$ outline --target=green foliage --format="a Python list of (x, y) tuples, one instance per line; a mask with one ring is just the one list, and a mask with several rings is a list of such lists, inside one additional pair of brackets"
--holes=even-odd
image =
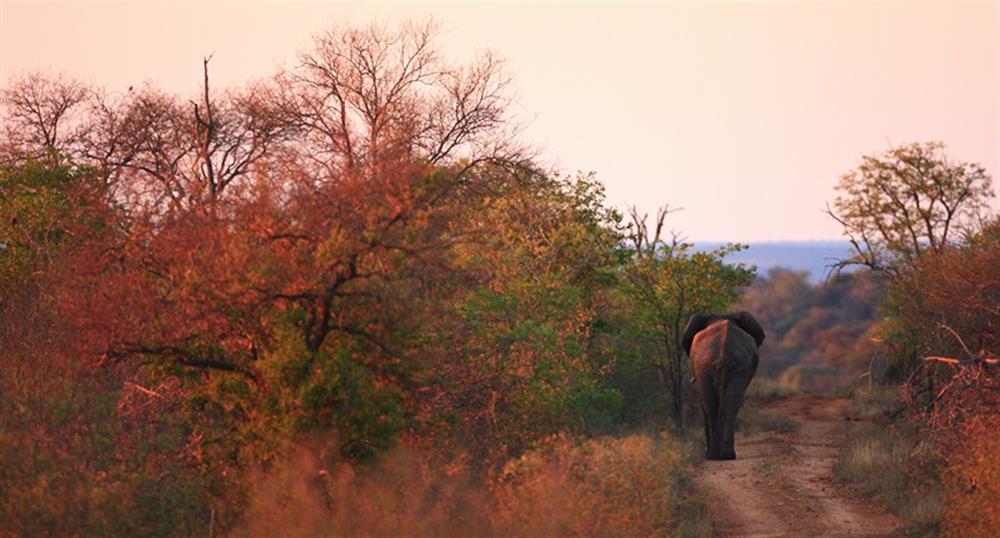
[[(629, 251), (631, 261), (624, 270), (624, 291), (637, 303), (640, 328), (661, 338), (672, 347), (677, 348), (683, 326), (691, 315), (700, 312), (717, 312), (734, 304), (739, 297), (739, 287), (749, 285), (755, 276), (755, 268), (724, 262), (727, 255), (746, 249), (745, 245), (729, 244), (712, 251), (695, 251), (692, 243), (660, 244), (651, 252)], [(668, 348), (665, 352), (672, 355)]]
[(616, 390), (602, 386), (590, 358), (596, 307), (603, 291), (612, 283), (618, 254), (617, 212), (604, 207), (603, 187), (588, 175), (569, 180), (536, 176), (529, 181), (508, 185), (500, 196), (483, 199), (480, 206), (469, 210), (477, 214), (482, 241), (461, 246), (458, 250), (464, 265), (484, 283), (456, 294), (454, 306), (459, 322), (445, 334), (459, 334), (456, 349), (459, 362), (445, 372), (459, 383), (454, 406), (460, 410), (479, 410), (487, 428), (476, 424), (470, 432), (485, 449), (503, 455), (520, 453), (538, 439), (557, 431), (602, 431), (614, 421), (621, 398)]
[(357, 346), (309, 351), (299, 333), (287, 327), (278, 332), (275, 348), (262, 355), (258, 365), (262, 375), (258, 385), (244, 378), (222, 375), (214, 375), (209, 382), (198, 381), (187, 406), (213, 427), (199, 434), (199, 438), (219, 448), (230, 447), (231, 457), (256, 461), (276, 456), (275, 451), (288, 435), (304, 435), (318, 431), (337, 431), (342, 454), (355, 460), (366, 461), (394, 446), (403, 427), (402, 395), (397, 387), (379, 380), (359, 359)]
[(926, 253), (941, 253), (963, 236), (971, 236), (976, 232), (993, 196), (992, 180), (983, 166), (975, 163), (955, 163), (948, 159), (943, 142), (909, 144), (893, 148), (879, 155), (865, 155), (857, 168), (843, 175), (836, 187), (839, 193), (829, 214), (842, 225), (855, 247), (855, 256), (843, 263), (865, 265), (873, 269), (896, 272)]
[(8, 355), (0, 377), (0, 392), (17, 396), (0, 398), (0, 489), (5, 492), (0, 501), (0, 531), (24, 536), (73, 534), (80, 535), (136, 535), (167, 536), (196, 534), (202, 531), (201, 518), (206, 514), (203, 503), (213, 490), (213, 478), (203, 473), (196, 463), (184, 457), (182, 439), (189, 426), (175, 415), (163, 414), (155, 421), (134, 422), (128, 419), (126, 388), (99, 378), (88, 366), (62, 363), (56, 353), (47, 357), (51, 364), (43, 366)]
[(66, 235), (65, 226), (70, 215), (73, 202), (69, 191), (80, 179), (82, 171), (67, 164), (57, 164), (47, 161), (29, 161), (23, 164), (0, 166), (0, 293), (24, 283), (34, 261), (40, 256), (52, 254)]
[(320, 354), (310, 360), (312, 375), (298, 386), (296, 402), (301, 410), (301, 416), (296, 417), (298, 429), (305, 430), (317, 428), (334, 430), (340, 434), (343, 454), (359, 459), (369, 459), (394, 445), (403, 426), (402, 421), (401, 395), (395, 387), (378, 385), (373, 375), (362, 366), (354, 363), (349, 353), (339, 353), (328, 355)]
[(689, 318), (698, 312), (724, 312), (739, 299), (739, 288), (753, 282), (755, 268), (726, 262), (725, 257), (746, 247), (735, 243), (710, 251), (695, 251), (693, 244), (681, 242), (668, 243), (645, 237), (644, 222), (632, 231), (632, 247), (626, 248), (619, 286), (609, 301), (621, 311), (608, 313), (606, 319), (608, 341), (605, 345), (605, 366), (608, 385), (622, 392), (625, 417), (632, 422), (661, 421), (672, 413), (675, 425), (681, 421), (685, 388), (686, 368), (679, 338)]

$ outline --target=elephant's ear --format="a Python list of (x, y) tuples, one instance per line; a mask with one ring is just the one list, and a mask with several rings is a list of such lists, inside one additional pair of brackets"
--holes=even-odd
[(687, 354), (690, 355), (691, 348), (695, 335), (702, 330), (713, 320), (713, 316), (706, 314), (695, 314), (689, 319), (681, 339), (681, 345)]
[(765, 338), (765, 333), (761, 326), (751, 314), (745, 311), (741, 311), (733, 315), (731, 318), (738, 326), (754, 338), (759, 348), (761, 346)]

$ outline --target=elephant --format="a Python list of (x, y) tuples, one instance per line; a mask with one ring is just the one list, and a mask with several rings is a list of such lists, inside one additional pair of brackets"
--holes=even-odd
[(744, 394), (756, 371), (759, 361), (759, 349), (765, 338), (765, 333), (755, 318), (747, 312), (741, 311), (736, 313), (720, 315), (712, 314), (695, 314), (689, 320), (681, 339), (681, 345), (690, 358), (694, 380), (700, 396), (704, 419), (707, 448), (706, 458), (712, 460), (731, 460), (736, 458), (734, 439), (737, 414), (743, 402)]

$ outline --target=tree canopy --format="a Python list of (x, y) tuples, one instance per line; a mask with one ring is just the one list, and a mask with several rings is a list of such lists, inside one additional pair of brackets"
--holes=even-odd
[(838, 196), (827, 213), (844, 227), (844, 233), (854, 246), (855, 256), (840, 262), (839, 267), (854, 264), (864, 265), (873, 269), (894, 272), (927, 252), (941, 252), (960, 239), (970, 237), (981, 227), (994, 196), (991, 179), (981, 164), (952, 162), (945, 153), (945, 144), (938, 142), (910, 144), (892, 148), (881, 154), (864, 155), (859, 166), (843, 175), (837, 185)]

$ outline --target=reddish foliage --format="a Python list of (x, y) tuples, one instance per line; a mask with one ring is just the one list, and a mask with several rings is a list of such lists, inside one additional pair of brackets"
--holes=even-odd
[(904, 290), (901, 315), (916, 332), (922, 348), (928, 356), (911, 381), (911, 395), (925, 394), (921, 432), (935, 442), (937, 455), (945, 460), (946, 504), (944, 528), (951, 536), (987, 536), (1000, 525), (996, 508), (1000, 503), (1000, 459), (997, 454), (1000, 447), (1000, 316), (1000, 219), (988, 226), (967, 245), (920, 258), (898, 285)]

